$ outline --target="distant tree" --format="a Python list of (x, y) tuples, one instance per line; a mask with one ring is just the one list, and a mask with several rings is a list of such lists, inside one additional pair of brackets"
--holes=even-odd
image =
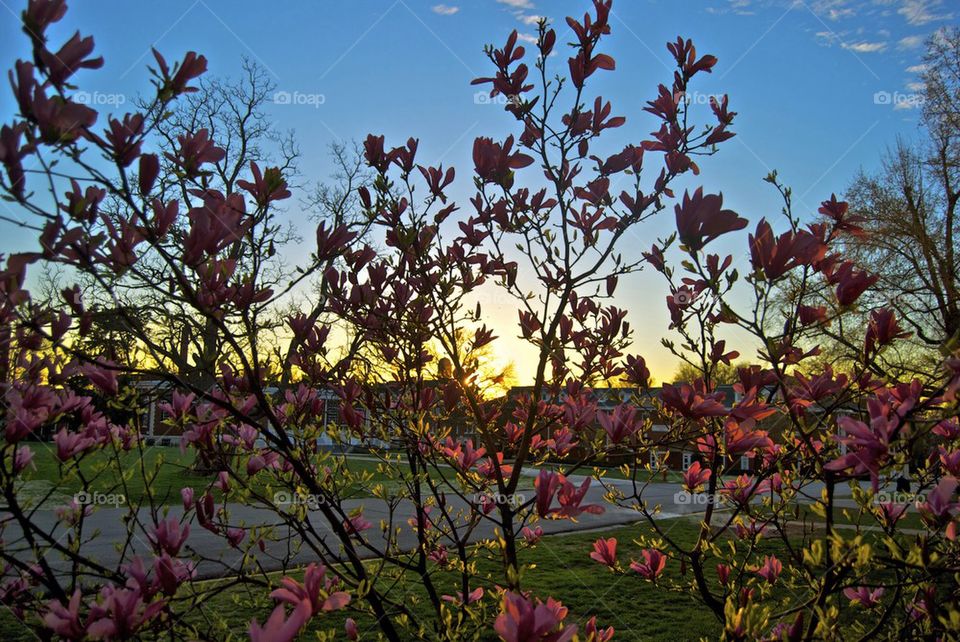
[[(739, 380), (738, 375), (738, 368), (750, 367), (748, 363), (742, 362), (727, 364), (721, 362), (715, 365), (712, 374), (714, 384), (719, 385), (727, 385), (735, 383)], [(677, 367), (670, 382), (676, 384), (693, 382), (703, 376), (703, 369), (686, 362), (682, 362)]]
[(859, 172), (847, 191), (846, 198), (851, 204), (850, 214), (858, 219), (863, 232), (845, 237), (843, 250), (862, 264), (873, 267), (880, 278), (867, 293), (860, 307), (862, 314), (882, 305), (892, 305), (914, 333), (921, 346), (933, 349), (950, 340), (956, 341), (960, 332), (960, 262), (957, 255), (957, 243), (960, 232), (957, 207), (960, 196), (960, 28), (946, 28), (933, 35), (928, 42), (924, 63), (921, 139), (914, 142), (902, 139), (884, 155), (879, 170)]

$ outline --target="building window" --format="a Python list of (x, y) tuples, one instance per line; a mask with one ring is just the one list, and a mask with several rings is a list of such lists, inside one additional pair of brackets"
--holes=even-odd
[(750, 470), (750, 458), (747, 456), (741, 456), (740, 462), (740, 466), (741, 470), (746, 471)]
[(685, 471), (689, 469), (692, 464), (693, 458), (693, 452), (682, 452), (682, 470)]
[(659, 469), (660, 463), (660, 459), (659, 454), (657, 450), (649, 450), (649, 462), (651, 469), (655, 470)]
[(328, 399), (325, 403), (324, 421), (326, 425), (337, 425), (340, 423), (339, 410), (339, 402), (336, 400)]
[(667, 425), (663, 424), (653, 424), (652, 428), (652, 432), (658, 432), (662, 433), (668, 431), (668, 429)]

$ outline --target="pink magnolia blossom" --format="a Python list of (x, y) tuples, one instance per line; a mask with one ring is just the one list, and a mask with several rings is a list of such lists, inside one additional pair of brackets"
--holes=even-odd
[(359, 635), (358, 630), (357, 624), (353, 618), (346, 618), (344, 626), (346, 636), (348, 640), (354, 641), (358, 640)]
[(93, 512), (93, 506), (90, 504), (80, 505), (75, 496), (67, 505), (55, 508), (55, 513), (58, 519), (71, 526), (77, 524), (84, 517), (90, 516)]
[(752, 264), (755, 270), (762, 270), (764, 276), (769, 280), (777, 280), (797, 266), (810, 265), (823, 258), (827, 250), (826, 245), (815, 235), (803, 230), (788, 230), (778, 237), (774, 236), (771, 226), (765, 219), (761, 219), (754, 235), (749, 236)]
[(160, 411), (169, 417), (178, 420), (184, 419), (190, 412), (193, 406), (195, 399), (195, 393), (184, 394), (176, 389), (172, 394), (171, 401), (160, 403), (158, 407)]
[(865, 217), (853, 215), (848, 213), (849, 205), (847, 201), (838, 201), (835, 194), (831, 194), (831, 199), (822, 202), (818, 212), (832, 221), (835, 229), (855, 236), (862, 236), (864, 232), (860, 224), (866, 221)]
[(230, 546), (234, 548), (238, 548), (244, 539), (246, 532), (243, 528), (237, 527), (232, 528), (227, 528), (226, 535), (227, 541)]
[(85, 58), (94, 51), (94, 38), (89, 36), (82, 38), (78, 31), (55, 53), (48, 51), (44, 46), (40, 51), (39, 56), (46, 70), (50, 82), (57, 87), (61, 87), (79, 68), (96, 69), (103, 66), (104, 61), (103, 57), (91, 58)]
[(162, 98), (168, 99), (181, 94), (196, 92), (197, 88), (187, 85), (190, 81), (205, 73), (207, 66), (207, 61), (205, 57), (192, 51), (186, 53), (182, 62), (175, 64), (171, 71), (166, 61), (160, 53), (153, 48), (152, 52), (159, 69), (154, 73), (162, 82), (160, 94)]
[(933, 525), (941, 525), (950, 520), (952, 514), (960, 507), (960, 503), (951, 501), (958, 484), (957, 478), (948, 476), (941, 479), (940, 483), (926, 495), (926, 501), (917, 507), (927, 523)]
[(726, 564), (717, 564), (716, 569), (719, 581), (722, 586), (727, 586), (729, 581), (731, 570), (730, 566)]
[(547, 448), (553, 453), (560, 457), (562, 457), (569, 453), (579, 442), (575, 438), (572, 432), (566, 428), (562, 428), (554, 431), (550, 440), (547, 440)]
[(888, 527), (892, 527), (905, 516), (908, 508), (907, 504), (901, 504), (890, 502), (884, 502), (877, 505), (878, 517), (882, 524)]
[(685, 489), (692, 493), (697, 491), (702, 485), (709, 481), (712, 474), (711, 470), (702, 466), (699, 461), (694, 461), (683, 474), (683, 484)]
[(343, 523), (343, 527), (349, 535), (359, 535), (362, 531), (367, 530), (373, 527), (373, 524), (363, 517), (362, 507), (350, 515)]
[(253, 182), (242, 180), (237, 180), (237, 186), (249, 192), (260, 207), (264, 206), (273, 201), (289, 198), (291, 194), (279, 168), (275, 167), (268, 167), (262, 174), (259, 166), (251, 160), (250, 166)]
[(428, 556), (429, 559), (440, 566), (445, 566), (448, 562), (448, 554), (446, 546), (439, 546), (431, 551)]
[(642, 388), (649, 388), (650, 372), (643, 357), (641, 356), (628, 355), (626, 359), (625, 374), (629, 382)]
[(802, 325), (807, 326), (817, 323), (825, 323), (828, 319), (826, 306), (814, 306), (802, 305), (798, 307), (798, 316)]
[(771, 629), (769, 634), (761, 639), (761, 642), (798, 642), (803, 639), (803, 630), (804, 612), (800, 611), (794, 618), (792, 622), (785, 619), (780, 621)]
[(148, 538), (151, 543), (158, 552), (165, 552), (174, 557), (178, 555), (181, 548), (188, 538), (190, 531), (190, 527), (189, 523), (182, 524), (174, 517), (169, 517), (168, 519), (160, 521), (156, 524), (152, 533), (148, 534)]
[(108, 586), (101, 591), (101, 601), (91, 606), (89, 617), (90, 623), (87, 630), (88, 635), (94, 639), (126, 639), (132, 637), (164, 608), (165, 604), (162, 600), (145, 603), (142, 593), (137, 589)]
[(598, 626), (596, 622), (596, 616), (592, 616), (587, 622), (584, 628), (584, 633), (586, 637), (586, 642), (608, 642), (613, 639), (614, 633), (614, 629), (612, 626), (605, 629)]
[(541, 539), (544, 533), (540, 526), (536, 526), (533, 530), (529, 527), (523, 527), (521, 534), (528, 545), (534, 545)]
[(838, 302), (841, 306), (847, 306), (853, 304), (865, 291), (879, 280), (879, 276), (856, 270), (853, 263), (846, 261), (839, 266), (831, 270), (827, 277), (829, 283), (836, 286), (836, 295)]
[(756, 429), (756, 420), (752, 418), (738, 421), (732, 417), (725, 422), (724, 429), (724, 438), (728, 452), (732, 455), (739, 455), (753, 451), (768, 451), (774, 447), (773, 441), (766, 431)]
[(782, 563), (775, 557), (777, 556), (765, 556), (763, 565), (756, 570), (756, 574), (771, 584), (775, 583), (782, 571)]
[(476, 175), (485, 182), (496, 184), (508, 189), (513, 185), (514, 175), (514, 170), (525, 167), (533, 163), (533, 158), (520, 152), (511, 153), (514, 142), (512, 134), (502, 144), (494, 143), (492, 139), (484, 137), (479, 137), (475, 139), (473, 150), (473, 157)]
[(590, 558), (611, 568), (616, 567), (617, 563), (616, 553), (617, 539), (613, 538), (605, 539), (601, 538), (596, 541), (593, 546), (594, 550), (590, 554)]
[(861, 586), (855, 588), (851, 587), (844, 589), (843, 594), (850, 600), (852, 604), (861, 606), (868, 609), (872, 608), (878, 604), (885, 591), (882, 587), (871, 590), (867, 587)]
[(198, 176), (201, 172), (201, 167), (206, 164), (218, 162), (224, 158), (226, 152), (215, 145), (214, 141), (209, 139), (209, 131), (204, 128), (193, 134), (189, 133), (178, 136), (179, 148), (175, 154), (169, 152), (165, 153), (167, 159), (179, 166), (182, 171), (189, 177)]
[(172, 557), (164, 551), (154, 562), (155, 581), (152, 588), (154, 592), (158, 590), (168, 596), (174, 596), (182, 584), (195, 576), (195, 563), (185, 561)]
[(278, 605), (273, 611), (267, 621), (261, 626), (256, 619), (251, 621), (248, 631), (251, 642), (292, 642), (309, 619), (312, 612), (310, 602), (305, 600), (298, 603), (288, 618), (283, 604)]
[(484, 587), (479, 587), (470, 592), (465, 600), (462, 592), (458, 591), (456, 596), (448, 595), (442, 596), (442, 600), (457, 604), (464, 604), (469, 605), (479, 601), (484, 595)]
[(103, 393), (109, 395), (116, 395), (118, 391), (117, 373), (115, 369), (115, 364), (87, 364), (80, 371)]
[(960, 422), (953, 420), (945, 420), (938, 423), (932, 430), (933, 433), (948, 440), (955, 440), (960, 438)]
[(523, 429), (515, 423), (507, 421), (504, 425), (504, 429), (508, 442), (512, 444), (519, 442), (523, 434)]
[(723, 199), (722, 194), (703, 194), (702, 188), (698, 188), (692, 196), (685, 192), (681, 203), (675, 207), (677, 229), (680, 242), (691, 252), (698, 252), (709, 242), (726, 233), (745, 228), (749, 222), (730, 210), (722, 209)]
[(608, 437), (613, 444), (618, 444), (635, 434), (639, 429), (642, 423), (642, 418), (638, 417), (637, 407), (630, 404), (620, 404), (610, 413), (598, 411), (597, 418), (601, 426), (606, 432)]
[(535, 480), (536, 498), (536, 504), (538, 515), (543, 518), (548, 515), (550, 511), (550, 506), (563, 479), (562, 476), (546, 468), (542, 468)]
[(741, 520), (737, 521), (734, 526), (734, 531), (739, 540), (750, 540), (762, 537), (767, 528), (767, 524), (751, 519), (745, 523)]
[(455, 444), (452, 439), (448, 437), (446, 443), (442, 449), (443, 454), (448, 457), (455, 460), (459, 469), (464, 472), (472, 468), (486, 453), (486, 449), (482, 447), (475, 449), (472, 439), (467, 440), (461, 444)]
[(944, 469), (951, 475), (955, 477), (960, 475), (960, 448), (951, 452), (940, 446), (939, 459)]
[(869, 426), (848, 416), (842, 416), (837, 419), (837, 423), (847, 435), (837, 440), (847, 445), (848, 453), (826, 464), (824, 468), (831, 471), (843, 471), (853, 475), (870, 474), (874, 490), (878, 489), (880, 468), (888, 457), (890, 441), (899, 423), (899, 419), (882, 416), (873, 417)]
[(643, 549), (641, 553), (643, 561), (631, 561), (630, 569), (637, 573), (646, 580), (655, 580), (663, 572), (668, 558), (661, 551), (654, 549)]
[(689, 419), (699, 419), (707, 417), (715, 417), (727, 415), (727, 410), (722, 403), (722, 393), (708, 393), (702, 380), (698, 380), (693, 385), (684, 383), (677, 386), (671, 385), (664, 385), (660, 394), (661, 399), (667, 409), (676, 412)]
[(220, 471), (217, 476), (216, 480), (213, 482), (212, 486), (217, 489), (225, 493), (229, 493), (230, 489), (230, 481), (229, 474), (225, 471)]
[(504, 642), (569, 642), (577, 632), (576, 625), (562, 626), (568, 610), (550, 597), (546, 604), (539, 600), (533, 601), (525, 596), (511, 592), (504, 593), (501, 612), (495, 620), (494, 629)]
[(560, 506), (550, 510), (549, 514), (564, 518), (574, 519), (583, 513), (594, 514), (602, 514), (604, 510), (603, 506), (595, 504), (582, 505), (582, 503), (592, 481), (592, 477), (586, 477), (578, 489), (575, 485), (561, 476), (562, 480), (557, 492), (557, 500)]
[(64, 462), (86, 451), (96, 444), (96, 439), (84, 435), (79, 433), (68, 432), (66, 428), (63, 428), (54, 436), (57, 458)]
[(746, 474), (742, 474), (737, 477), (724, 483), (719, 492), (739, 505), (744, 506), (750, 502), (754, 497), (769, 491), (771, 487), (771, 481), (768, 479), (762, 480)]
[(284, 577), (281, 581), (281, 587), (273, 591), (270, 596), (276, 600), (296, 606), (305, 601), (311, 608), (311, 614), (339, 610), (349, 604), (351, 597), (349, 593), (335, 590), (339, 583), (337, 579), (326, 576), (326, 567), (312, 563), (306, 567), (303, 584), (289, 577)]
[(912, 333), (904, 331), (900, 326), (893, 310), (888, 308), (881, 308), (871, 312), (865, 339), (864, 353), (870, 356), (882, 347), (889, 344), (898, 339), (910, 337)]
[(26, 446), (21, 446), (16, 449), (13, 461), (13, 473), (20, 473), (33, 463), (33, 452), (31, 448)]
[(81, 589), (76, 589), (65, 607), (60, 601), (55, 600), (48, 603), (48, 610), (43, 619), (44, 625), (57, 635), (66, 640), (82, 640), (86, 634), (86, 626), (82, 623), (80, 614), (81, 600)]

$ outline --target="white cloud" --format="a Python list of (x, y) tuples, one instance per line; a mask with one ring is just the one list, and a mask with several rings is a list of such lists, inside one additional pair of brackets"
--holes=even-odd
[(534, 7), (533, 3), (529, 0), (496, 0), (498, 3), (506, 5), (516, 9), (533, 9)]
[(912, 25), (924, 25), (931, 22), (950, 19), (954, 16), (950, 13), (937, 14), (938, 8), (942, 4), (942, 0), (903, 0), (902, 6), (896, 11), (901, 15)]
[(705, 8), (706, 13), (713, 15), (721, 15), (732, 14), (744, 16), (754, 15), (756, 13), (750, 7), (753, 0), (728, 0), (728, 5), (719, 7), (713, 6)]
[(915, 35), (913, 36), (908, 36), (900, 39), (897, 46), (900, 50), (913, 49), (922, 45), (924, 41), (924, 37), (919, 35)]
[(910, 90), (914, 92), (919, 92), (925, 90), (925, 84), (921, 82), (911, 82), (907, 83), (906, 87)]
[(917, 64), (919, 65), (914, 65), (906, 68), (907, 73), (921, 73), (925, 72), (927, 68), (925, 64)]
[(848, 8), (842, 8), (840, 9), (829, 9), (827, 13), (827, 17), (832, 21), (836, 21), (842, 18), (850, 17), (855, 15), (854, 9)]
[(861, 54), (882, 52), (886, 49), (887, 43), (883, 42), (860, 42), (855, 44), (844, 43), (840, 44), (842, 48), (857, 53), (863, 53)]
[(517, 19), (527, 25), (536, 25), (542, 18), (542, 16), (536, 15), (530, 15), (520, 14)]
[(839, 36), (835, 32), (829, 31), (821, 31), (814, 34), (818, 44), (825, 46), (831, 46), (839, 40)]
[(537, 44), (537, 37), (533, 35), (524, 33), (518, 33), (518, 39), (524, 42), (531, 44)]
[[(857, 12), (854, 7), (848, 6), (848, 0), (812, 0), (808, 3), (810, 9), (818, 16), (822, 16), (832, 21), (836, 21), (845, 18), (853, 17)], [(802, 3), (798, 2), (797, 4), (802, 6)]]
[(455, 6), (451, 6), (442, 4), (432, 6), (432, 11), (439, 15), (447, 16), (456, 14), (459, 10), (459, 7)]

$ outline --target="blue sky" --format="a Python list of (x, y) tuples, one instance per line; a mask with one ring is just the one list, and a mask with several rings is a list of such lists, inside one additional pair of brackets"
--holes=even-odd
[[(130, 110), (133, 96), (149, 88), (145, 71), (151, 44), (173, 61), (192, 48), (208, 56), (211, 74), (237, 76), (242, 55), (261, 63), (291, 103), (270, 105), (279, 126), (297, 131), (303, 154), (301, 169), (305, 181), (323, 179), (329, 171), (325, 148), (336, 139), (361, 139), (369, 132), (386, 134), (389, 144), (419, 137), (421, 163), (453, 165), (459, 170), (455, 194), (463, 204), (469, 196), (472, 140), (482, 134), (501, 138), (514, 130), (513, 119), (497, 106), (478, 101), (470, 80), (491, 71), (481, 49), (486, 43), (501, 45), (512, 28), (531, 35), (533, 16), (545, 16), (556, 24), (560, 43), (571, 40), (563, 16), (584, 14), (590, 2), (530, 0), (356, 0), (348, 2), (272, 2), (196, 0), (73, 2), (65, 20), (50, 32), (57, 43), (77, 29), (94, 35), (106, 67), (80, 76), (86, 90), (101, 101), (125, 100), (118, 111)], [(804, 2), (773, 0), (712, 0), (681, 2), (662, 0), (621, 0), (614, 2), (612, 32), (603, 49), (617, 60), (617, 72), (597, 74), (591, 90), (613, 101), (614, 111), (627, 117), (627, 125), (617, 131), (617, 145), (644, 139), (654, 123), (641, 109), (660, 81), (669, 84), (671, 73), (664, 43), (680, 35), (694, 39), (699, 51), (719, 56), (715, 72), (698, 83), (694, 101), (703, 102), (709, 94), (730, 94), (731, 108), (739, 113), (734, 129), (738, 134), (715, 157), (704, 161), (696, 183), (725, 194), (726, 204), (753, 221), (777, 216), (780, 206), (776, 193), (760, 179), (774, 168), (794, 190), (797, 212), (814, 212), (819, 201), (843, 190), (859, 168), (876, 168), (880, 153), (899, 136), (916, 136), (918, 112), (910, 107), (925, 37), (960, 16), (955, 4), (930, 0), (827, 0)], [(622, 284), (619, 291), (636, 325), (643, 323), (636, 347), (654, 363), (655, 376), (667, 377), (673, 366), (658, 342), (668, 324), (662, 282), (646, 272)], [(17, 20), (21, 5), (0, 0), (0, 57), (8, 68), (15, 58), (29, 56)], [(672, 230), (672, 213), (637, 231), (635, 250)], [(29, 238), (5, 228), (0, 251), (23, 249)], [(0, 119), (9, 122), (13, 106), (8, 90), (0, 101)], [(727, 248), (743, 256), (745, 238)], [(559, 71), (566, 67), (565, 55), (551, 58)]]

